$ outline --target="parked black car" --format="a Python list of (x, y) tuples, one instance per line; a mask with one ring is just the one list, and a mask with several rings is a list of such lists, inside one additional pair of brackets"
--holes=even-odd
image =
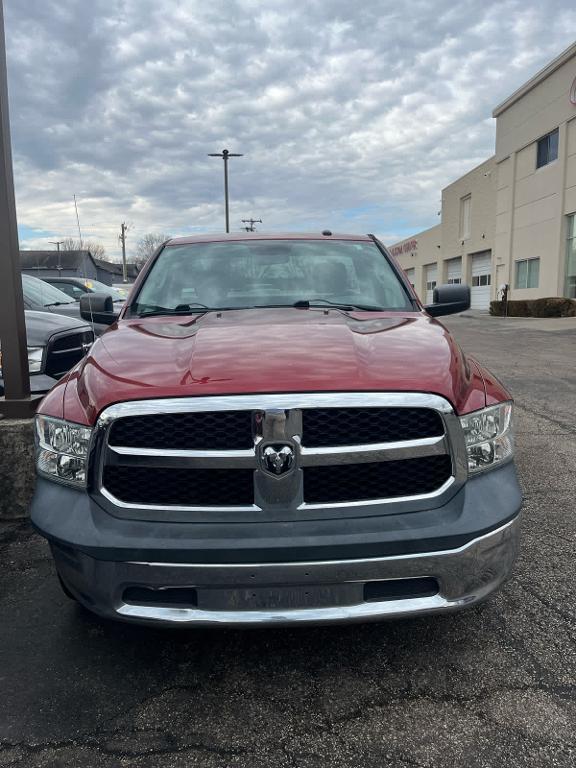
[(60, 290), (76, 301), (79, 301), (81, 296), (87, 293), (103, 293), (111, 296), (114, 303), (119, 306), (124, 303), (128, 295), (128, 291), (104, 284), (100, 281), (89, 278), (65, 277), (42, 277), (43, 281), (46, 282)]
[[(42, 312), (63, 315), (80, 320), (82, 319), (79, 302), (45, 281), (27, 274), (22, 274), (22, 283), (24, 298), (24, 304), (26, 309)], [(99, 337), (109, 326), (99, 323), (91, 322), (94, 332)]]
[[(87, 322), (45, 311), (41, 312), (26, 310), (25, 315), (27, 336), (28, 358), (31, 392), (37, 394), (47, 393), (64, 374), (68, 372), (89, 350), (95, 338), (93, 330)], [(0, 350), (0, 396), (4, 396), (4, 382), (2, 372), (1, 348)]]

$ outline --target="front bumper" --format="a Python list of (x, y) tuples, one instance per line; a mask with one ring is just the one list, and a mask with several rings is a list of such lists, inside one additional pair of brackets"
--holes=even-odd
[[(454, 611), (482, 602), (503, 583), (511, 572), (518, 548), (520, 515), (506, 524), (455, 549), (385, 557), (336, 561), (226, 564), (139, 562), (119, 562), (98, 560), (80, 551), (51, 544), (58, 571), (71, 592), (87, 607), (101, 616), (152, 625), (238, 626), (341, 623), (384, 619)], [(407, 595), (377, 599), (372, 597), (382, 585), (409, 584), (437, 583), (437, 593), (417, 596)], [(177, 594), (179, 589), (183, 597), (179, 605), (169, 604), (165, 596)], [(130, 594), (139, 596), (134, 602)]]

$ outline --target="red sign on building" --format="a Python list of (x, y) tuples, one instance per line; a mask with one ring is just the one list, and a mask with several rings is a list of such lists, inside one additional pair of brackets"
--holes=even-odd
[(392, 254), (397, 257), (403, 254), (417, 251), (417, 239), (412, 239), (392, 247), (390, 250)]

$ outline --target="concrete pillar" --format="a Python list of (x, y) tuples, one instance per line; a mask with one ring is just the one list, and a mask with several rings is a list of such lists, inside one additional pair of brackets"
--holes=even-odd
[(0, 520), (24, 518), (28, 515), (28, 511), (35, 484), (34, 421), (30, 419), (10, 419), (0, 418)]

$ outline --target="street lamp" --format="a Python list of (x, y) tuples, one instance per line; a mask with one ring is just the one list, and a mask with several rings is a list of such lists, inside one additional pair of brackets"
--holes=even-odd
[(243, 156), (242, 154), (232, 153), (225, 149), (220, 153), (209, 153), (208, 156), (213, 157), (221, 157), (224, 162), (224, 183), (225, 205), (225, 219), (226, 233), (229, 233), (229, 204), (228, 181), (228, 161), (229, 157), (239, 157)]

